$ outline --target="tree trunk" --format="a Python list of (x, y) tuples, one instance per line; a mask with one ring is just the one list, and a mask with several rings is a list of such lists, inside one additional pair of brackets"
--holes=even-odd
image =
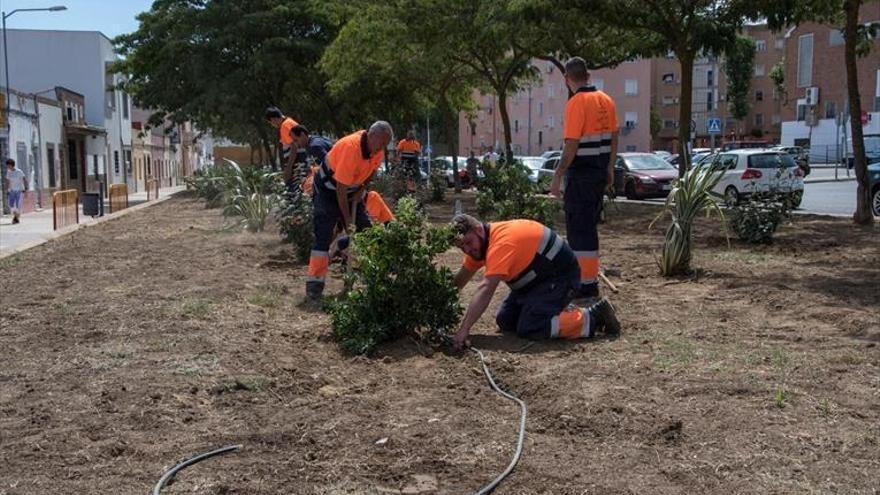
[(505, 162), (510, 165), (513, 161), (513, 155), (511, 143), (512, 141), (512, 135), (509, 115), (507, 105), (507, 88), (503, 88), (497, 91), (497, 93), (504, 134), (505, 148)]
[(857, 181), (857, 203), (853, 219), (856, 224), (866, 225), (873, 222), (871, 207), (870, 191), (868, 187), (867, 162), (865, 152), (863, 130), (861, 120), (862, 109), (858, 83), (857, 57), (856, 48), (858, 41), (859, 11), (861, 0), (845, 0), (844, 7), (846, 17), (845, 30), (845, 64), (847, 76), (848, 95), (850, 108), (850, 120), (854, 160), (854, 165)]
[(681, 147), (679, 165), (679, 176), (682, 177), (690, 167), (691, 156), (688, 147), (691, 131), (692, 109), (693, 67), (695, 56), (694, 52), (689, 49), (685, 51), (676, 50), (680, 62), (681, 72), (681, 87), (680, 102), (679, 125), (679, 143)]

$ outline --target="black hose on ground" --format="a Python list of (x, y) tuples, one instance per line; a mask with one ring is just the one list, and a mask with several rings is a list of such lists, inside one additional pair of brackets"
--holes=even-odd
[(152, 495), (159, 495), (162, 489), (178, 472), (187, 467), (212, 457), (217, 456), (236, 451), (242, 448), (242, 445), (232, 445), (202, 454), (185, 461), (177, 465), (163, 474), (163, 475), (153, 489)]
[(505, 470), (490, 483), (480, 490), (474, 495), (485, 495), (491, 493), (513, 470), (517, 464), (520, 458), (522, 453), (525, 435), (525, 429), (527, 413), (527, 406), (522, 400), (504, 391), (496, 384), (486, 363), (485, 357), (481, 351), (472, 347), (471, 349), (476, 353), (480, 360), (485, 375), (492, 389), (497, 393), (503, 397), (518, 404), (521, 409), (521, 416), (520, 420), (518, 438), (515, 452), (511, 461)]

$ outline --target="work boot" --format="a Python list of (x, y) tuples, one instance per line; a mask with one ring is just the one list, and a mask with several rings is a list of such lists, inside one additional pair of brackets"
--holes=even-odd
[(321, 300), (324, 288), (324, 282), (316, 281), (308, 281), (306, 284), (306, 295), (308, 300), (313, 301), (319, 301)]
[(13, 224), (19, 224), (20, 222), (19, 217), (17, 215), (13, 217), (12, 225)]
[(583, 307), (589, 307), (596, 303), (600, 298), (600, 296), (598, 284), (591, 284), (589, 285), (583, 285), (573, 293), (573, 302), (575, 305)]
[(620, 324), (617, 318), (615, 309), (609, 301), (603, 298), (588, 309), (591, 319), (591, 323), (592, 335), (601, 330), (606, 336), (613, 337), (619, 336), (620, 332)]

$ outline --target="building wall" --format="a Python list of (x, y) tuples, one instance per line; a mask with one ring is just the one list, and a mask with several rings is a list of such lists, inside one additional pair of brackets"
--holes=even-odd
[[(41, 99), (38, 100), (40, 135), (42, 142), (40, 153), (41, 157), (41, 172), (43, 180), (42, 187), (47, 193), (59, 189), (61, 185), (62, 172), (61, 167), (64, 142), (62, 113), (60, 105), (56, 102)], [(50, 168), (55, 181), (53, 185), (50, 181)], [(54, 156), (50, 157), (48, 151), (51, 147)]]
[[(85, 117), (88, 124), (106, 129), (108, 133), (103, 152), (105, 162), (112, 163), (114, 152), (118, 152), (121, 160), (124, 155), (123, 151), (131, 147), (130, 121), (123, 118), (122, 104), (123, 98), (119, 91), (107, 91), (108, 82), (117, 83), (120, 77), (114, 76), (108, 81), (105, 64), (117, 60), (109, 39), (99, 32), (79, 31), (59, 31), (10, 29), (7, 34), (9, 47), (9, 73), (12, 86), (28, 92), (38, 92), (57, 86), (64, 86), (85, 96)], [(111, 165), (109, 182), (122, 182), (127, 176), (121, 164), (119, 174)], [(111, 109), (110, 102), (115, 103), (115, 109)]]
[[(530, 87), (511, 95), (508, 102), (513, 152), (517, 155), (539, 155), (545, 151), (561, 149), (563, 141), (564, 111), (568, 98), (568, 91), (562, 74), (551, 62), (534, 60), (533, 64), (539, 73), (539, 79)], [(650, 151), (650, 140), (651, 60), (639, 60), (622, 64), (616, 68), (593, 71), (590, 80), (616, 101), (619, 124), (623, 127), (620, 137), (620, 150)], [(470, 151), (480, 156), (489, 149), (502, 150), (504, 145), (504, 132), (496, 96), (475, 94), (477, 110), (470, 116), (462, 112), (459, 117), (459, 147), (461, 156), (469, 156)], [(634, 80), (637, 89), (634, 95), (626, 95), (626, 80)], [(625, 128), (625, 118), (628, 114), (634, 118), (632, 128)]]

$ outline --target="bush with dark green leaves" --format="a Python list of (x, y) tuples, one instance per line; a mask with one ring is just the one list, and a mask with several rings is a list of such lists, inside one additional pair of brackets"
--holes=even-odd
[(448, 184), (445, 171), (439, 167), (432, 167), (430, 178), (430, 191), (429, 200), (432, 202), (441, 202), (444, 200)]
[[(279, 195), (280, 199), (278, 208), (275, 213), (275, 218), (278, 225), (279, 233), (284, 241), (291, 243), (297, 260), (303, 263), (307, 263), (313, 244), (314, 237), (313, 222), (313, 208), (312, 197), (304, 193), (301, 187), (297, 187), (292, 191), (282, 191)], [(297, 164), (294, 168), (292, 181), (296, 184), (302, 184), (310, 169), (306, 164)]]
[(478, 212), (482, 219), (493, 220), (530, 219), (552, 227), (560, 210), (560, 202), (550, 198), (539, 196), (542, 192), (539, 185), (531, 182), (529, 169), (520, 162), (516, 161), (509, 165), (501, 164), (485, 171), (485, 177), (479, 184), (476, 200)]
[(396, 220), (383, 226), (376, 226), (354, 236), (354, 269), (347, 277), (351, 287), (345, 297), (327, 303), (335, 338), (346, 352), (357, 354), (370, 354), (380, 343), (406, 336), (414, 336), (435, 344), (453, 331), (462, 313), (458, 292), (453, 283), (451, 269), (436, 265), (435, 258), (448, 249), (451, 241), (451, 230), (446, 226), (430, 226), (424, 213), (418, 209), (415, 199), (407, 197), (400, 200), (396, 212)]
[(206, 208), (217, 208), (224, 205), (225, 198), (225, 194), (233, 172), (232, 167), (227, 164), (218, 164), (195, 171), (192, 177), (185, 179), (188, 188), (193, 189), (198, 196), (206, 200)]
[(752, 243), (770, 243), (779, 225), (791, 218), (793, 206), (791, 198), (786, 195), (771, 193), (752, 194), (732, 208), (728, 215), (730, 228), (735, 232), (740, 239)]

